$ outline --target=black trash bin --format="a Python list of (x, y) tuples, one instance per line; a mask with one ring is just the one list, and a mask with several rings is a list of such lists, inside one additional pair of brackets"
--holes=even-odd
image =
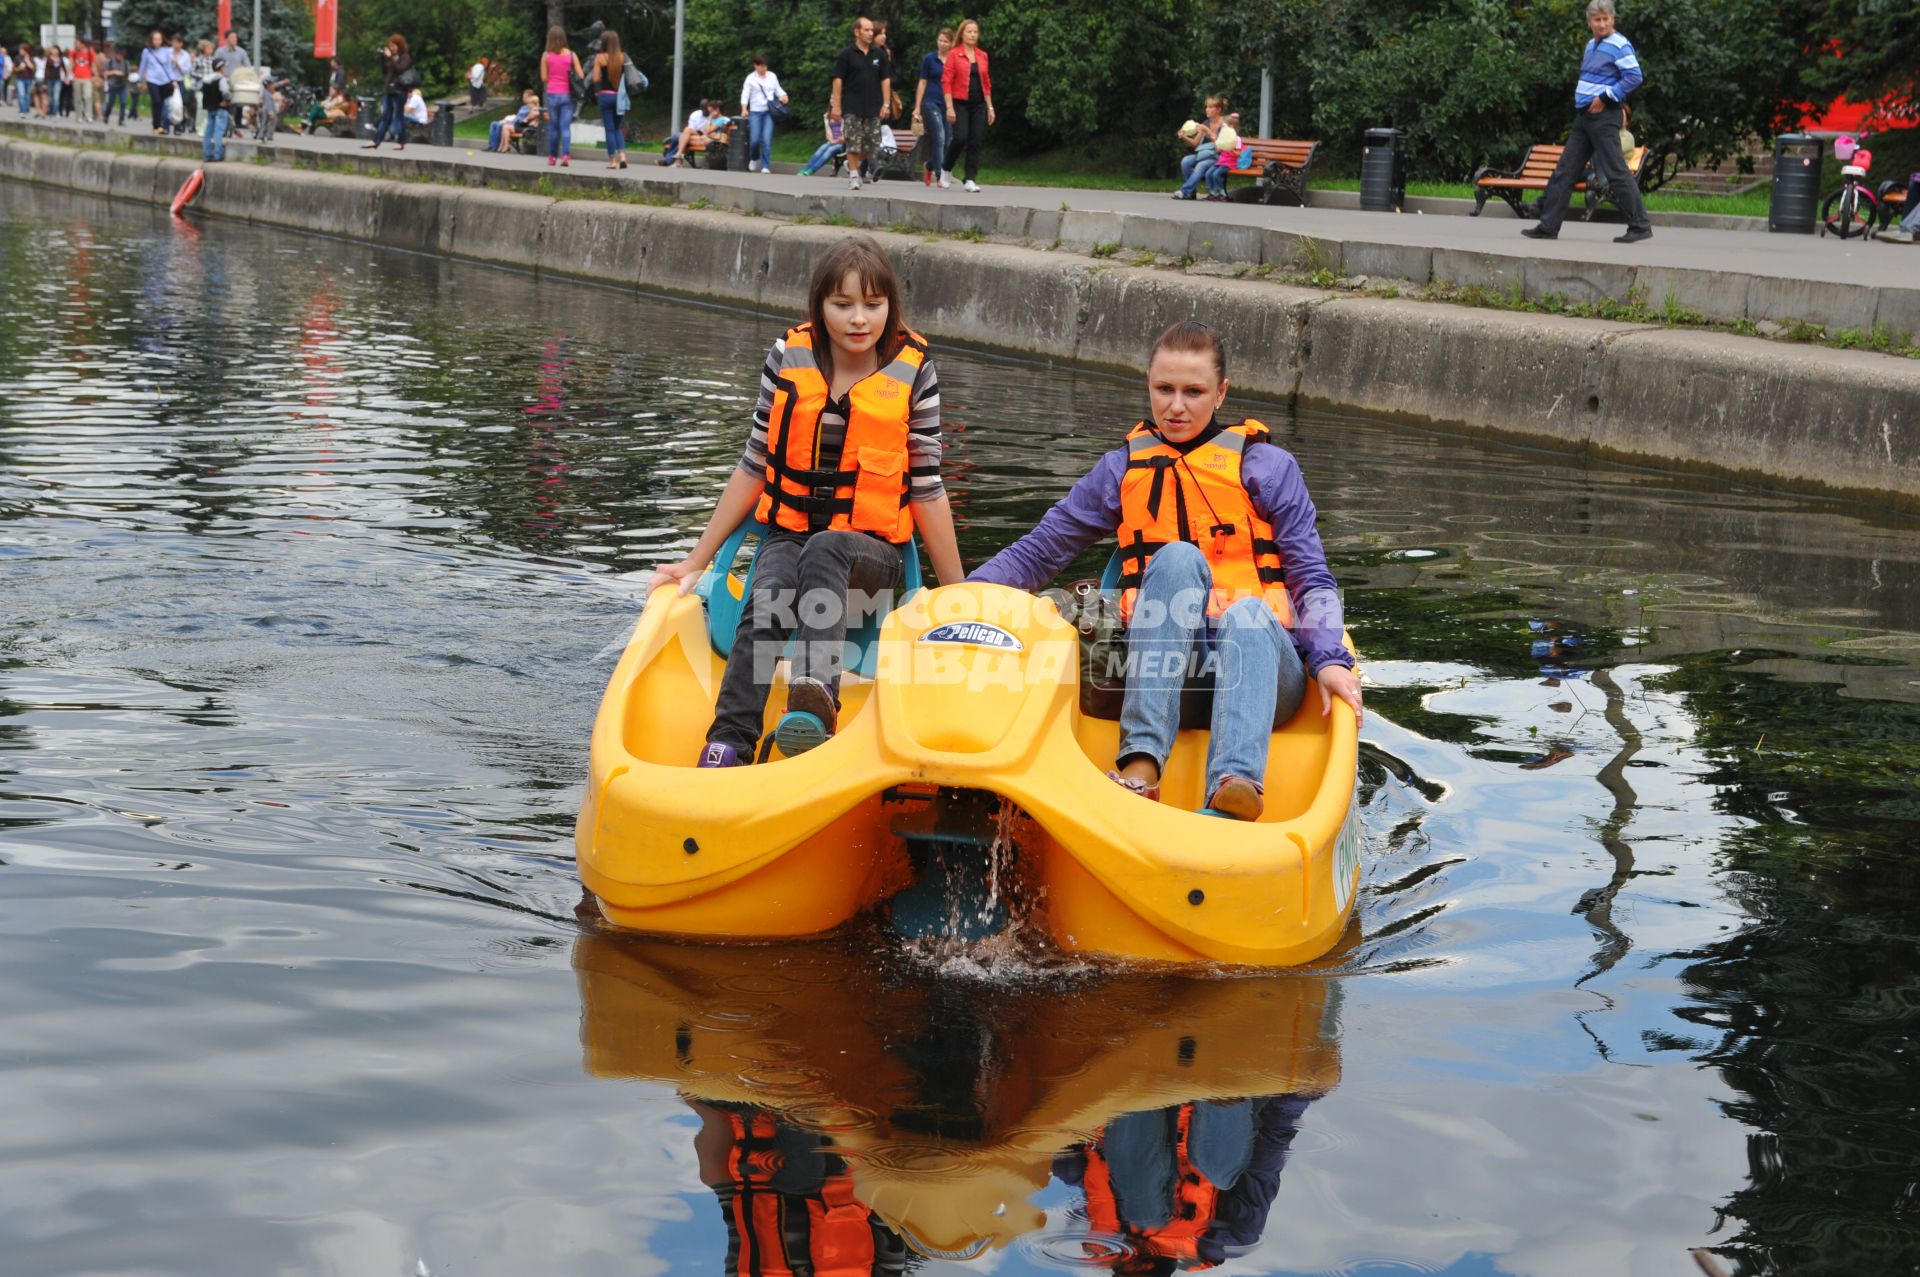
[(1813, 234), (1816, 228), (1825, 145), (1824, 139), (1804, 134), (1783, 134), (1776, 139), (1769, 207), (1769, 232)]
[(1405, 201), (1405, 151), (1402, 142), (1404, 135), (1399, 129), (1376, 128), (1365, 131), (1361, 168), (1360, 205), (1363, 211), (1400, 212)]
[(441, 101), (430, 119), (428, 142), (432, 145), (450, 147), (454, 145), (454, 103), (450, 101)]
[(726, 157), (726, 167), (728, 171), (739, 172), (747, 172), (750, 155), (749, 130), (746, 123), (743, 119), (732, 132)]
[(365, 97), (361, 97), (357, 99), (358, 105), (356, 136), (360, 141), (371, 141), (378, 123), (381, 107), (381, 99)]

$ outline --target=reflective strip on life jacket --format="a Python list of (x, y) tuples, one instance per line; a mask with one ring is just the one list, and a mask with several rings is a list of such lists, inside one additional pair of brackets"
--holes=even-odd
[(1283, 624), (1291, 624), (1291, 605), (1285, 590), (1284, 560), (1271, 523), (1257, 514), (1242, 478), (1241, 468), (1247, 446), (1270, 441), (1266, 425), (1250, 419), (1221, 429), (1212, 439), (1184, 453), (1164, 440), (1152, 426), (1142, 422), (1127, 435), (1128, 457), (1121, 485), (1120, 555), (1123, 617), (1130, 619), (1134, 600), (1152, 554), (1179, 540), (1199, 547), (1210, 566), (1213, 587), (1207, 612), (1216, 617), (1241, 598), (1262, 597)]
[(819, 1190), (813, 1193), (779, 1192), (770, 1183), (784, 1165), (775, 1137), (776, 1123), (768, 1114), (729, 1112), (735, 1142), (727, 1157), (731, 1186), (718, 1192), (728, 1227), (727, 1273), (732, 1277), (869, 1277), (877, 1271), (897, 1271), (900, 1265), (891, 1236), (853, 1195), (851, 1172), (843, 1166), (826, 1174)]
[(792, 531), (851, 530), (872, 533), (895, 544), (904, 544), (912, 534), (908, 444), (913, 385), (927, 354), (924, 340), (909, 331), (892, 361), (854, 385), (847, 394), (848, 420), (839, 458), (825, 465), (820, 453), (820, 419), (829, 402), (830, 388), (817, 359), (810, 323), (789, 330), (769, 416), (765, 484), (755, 512), (758, 519)]

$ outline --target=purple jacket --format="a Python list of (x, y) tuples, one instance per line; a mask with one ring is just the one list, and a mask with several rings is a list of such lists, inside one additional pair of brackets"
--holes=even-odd
[[(1286, 570), (1286, 585), (1297, 621), (1291, 633), (1311, 675), (1330, 663), (1352, 668), (1353, 660), (1341, 642), (1344, 626), (1340, 599), (1316, 527), (1316, 511), (1294, 456), (1272, 444), (1254, 444), (1245, 450), (1240, 473), (1255, 510), (1272, 524)], [(1077, 555), (1100, 540), (1114, 535), (1121, 521), (1120, 487), (1128, 455), (1124, 446), (1107, 453), (1031, 531), (980, 566), (966, 579), (1037, 591), (1046, 586)], [(1193, 443), (1211, 437), (1211, 429)]]

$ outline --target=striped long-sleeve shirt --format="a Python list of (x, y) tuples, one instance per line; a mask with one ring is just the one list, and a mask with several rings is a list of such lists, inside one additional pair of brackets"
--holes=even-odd
[[(946, 495), (941, 477), (942, 443), (938, 379), (931, 359), (923, 360), (912, 387), (908, 445), (911, 502), (920, 503)], [(741, 458), (740, 468), (756, 476), (765, 476), (769, 421), (778, 377), (785, 357), (785, 337), (775, 340), (762, 371), (760, 394), (753, 415), (753, 426)], [(819, 452), (822, 467), (837, 467), (844, 442), (848, 411), (846, 397), (829, 401), (821, 412)]]
[(1585, 50), (1575, 94), (1575, 108), (1581, 110), (1587, 109), (1596, 97), (1603, 97), (1613, 102), (1623, 102), (1643, 81), (1644, 77), (1633, 46), (1623, 35), (1615, 32), (1603, 40), (1589, 40)]

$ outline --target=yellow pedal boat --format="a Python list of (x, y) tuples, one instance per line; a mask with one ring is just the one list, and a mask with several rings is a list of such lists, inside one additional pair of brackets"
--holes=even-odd
[(1341, 1081), (1339, 981), (1312, 974), (1273, 971), (1226, 979), (1134, 968), (1063, 989), (1042, 984), (961, 985), (884, 969), (854, 945), (703, 946), (592, 931), (577, 938), (572, 956), (582, 1002), (581, 1037), (586, 1072), (593, 1077), (662, 1081), (686, 1099), (771, 1113), (781, 1122), (823, 1133), (850, 1165), (854, 1197), (923, 1255), (966, 1259), (1048, 1226), (1031, 1197), (1046, 1186), (1058, 1155), (1095, 1140), (1121, 1115), (1197, 1103), (1225, 1104), (1268, 1096), (1322, 1097)]
[[(1343, 702), (1323, 717), (1316, 694), (1272, 734), (1263, 820), (1248, 824), (1199, 815), (1208, 733), (1182, 728), (1164, 773), (1159, 804), (1126, 792), (1105, 777), (1117, 752), (1118, 723), (1082, 707), (1080, 635), (1052, 599), (976, 582), (919, 590), (917, 556), (910, 551), (906, 598), (865, 635), (860, 671), (844, 676), (838, 734), (810, 752), (746, 768), (696, 769), (748, 577), (731, 574), (746, 528), (729, 540), (698, 592), (655, 589), (613, 674), (593, 726), (589, 779), (575, 830), (580, 876), (611, 922), (651, 933), (762, 940), (826, 933), (885, 902), (917, 879), (913, 839), (937, 834), (943, 802), (964, 791), (1006, 801), (995, 832), (1044, 928), (1061, 948), (1153, 960), (1289, 966), (1321, 957), (1344, 931), (1358, 887), (1360, 834), (1355, 809), (1357, 723)], [(785, 703), (784, 684), (775, 684), (766, 730)]]

